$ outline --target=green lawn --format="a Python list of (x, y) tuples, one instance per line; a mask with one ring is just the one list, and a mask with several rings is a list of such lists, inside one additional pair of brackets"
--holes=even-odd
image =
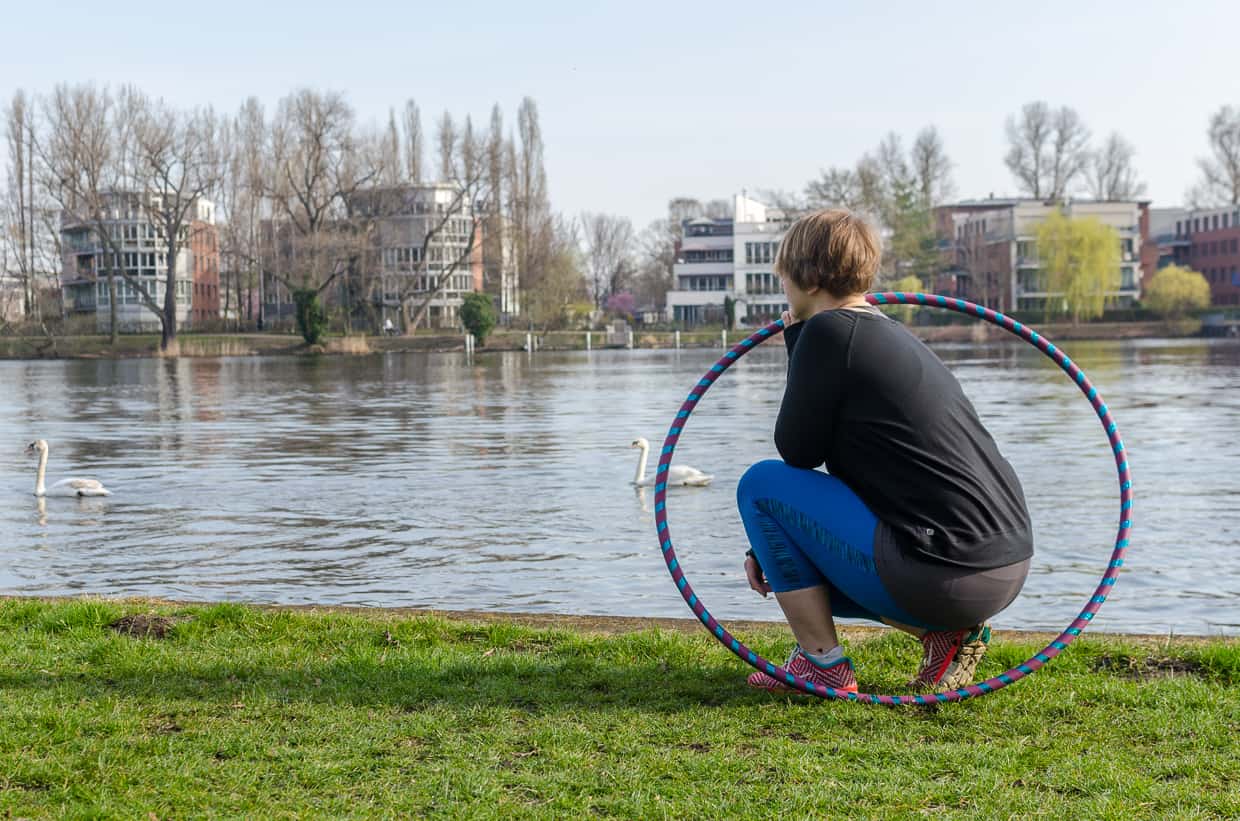
[[(607, 634), (377, 612), (367, 614), (83, 600), (55, 602), (13, 599), (0, 602), (0, 817), (372, 816), (545, 817), (592, 814), (625, 817), (1024, 817), (1237, 817), (1240, 809), (1240, 641), (1152, 641), (1086, 636), (1044, 671), (1002, 692), (963, 704), (924, 708), (886, 708), (750, 692), (742, 683), (748, 669), (701, 631), (652, 630)], [(884, 635), (850, 645), (864, 687), (897, 688), (918, 661), (908, 637)], [(119, 616), (155, 612), (178, 619), (164, 638), (135, 638), (108, 628)], [(999, 636), (982, 669), (987, 676), (1023, 659), (1042, 644), (1009, 633)], [(746, 636), (757, 649), (781, 658), (789, 643), (782, 631), (771, 628)]]

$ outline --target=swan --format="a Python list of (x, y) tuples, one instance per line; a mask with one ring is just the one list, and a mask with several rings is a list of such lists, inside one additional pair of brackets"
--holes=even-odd
[(44, 484), (49, 448), (45, 440), (40, 439), (29, 444), (26, 449), (27, 454), (39, 453), (39, 462), (34, 496), (41, 497), (48, 495), (65, 496), (109, 496), (110, 492), (96, 479), (69, 478), (58, 481), (49, 488)]
[[(683, 465), (670, 465), (667, 472), (667, 485), (672, 486), (706, 486), (712, 481), (713, 476), (704, 473), (696, 468)], [(654, 479), (645, 476), (649, 450), (649, 443), (644, 437), (638, 437), (630, 445), (641, 450), (633, 484), (639, 487), (651, 486), (656, 483)]]

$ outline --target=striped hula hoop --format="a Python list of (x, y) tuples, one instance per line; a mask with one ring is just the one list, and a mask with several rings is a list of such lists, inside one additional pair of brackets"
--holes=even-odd
[(922, 293), (887, 292), (866, 295), (870, 305), (904, 304), (942, 308), (985, 320), (1032, 344), (1065, 371), (1091, 403), (1107, 435), (1116, 462), (1120, 493), (1119, 525), (1111, 557), (1101, 580), (1081, 612), (1057, 638), (1026, 661), (990, 679), (948, 692), (911, 695), (887, 695), (838, 691), (796, 676), (752, 651), (716, 620), (693, 590), (676, 556), (667, 515), (667, 483), (659, 480), (669, 467), (672, 455), (690, 415), (708, 389), (729, 366), (755, 346), (784, 330), (780, 320), (761, 328), (726, 352), (694, 386), (676, 415), (664, 441), (656, 471), (655, 500), (655, 529), (669, 573), (687, 604), (710, 633), (731, 652), (756, 669), (787, 683), (792, 687), (820, 697), (886, 705), (922, 705), (963, 700), (1002, 689), (1035, 672), (1055, 658), (1087, 628), (1115, 584), (1127, 550), (1132, 519), (1132, 484), (1126, 453), (1116, 425), (1105, 402), (1081, 370), (1063, 351), (1032, 329), (1003, 314), (962, 299)]

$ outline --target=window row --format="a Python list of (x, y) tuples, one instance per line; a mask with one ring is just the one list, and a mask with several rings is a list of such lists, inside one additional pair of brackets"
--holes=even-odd
[(782, 286), (779, 277), (772, 273), (754, 273), (746, 275), (746, 293), (753, 294), (767, 294), (782, 293)]
[(1192, 246), (1191, 252), (1193, 256), (1212, 256), (1222, 254), (1235, 254), (1240, 252), (1240, 242), (1235, 238), (1228, 240), (1219, 240), (1207, 242), (1203, 242)]
[[(139, 289), (124, 279), (116, 281), (118, 305), (144, 304)], [(143, 287), (147, 295), (162, 306), (166, 291), (165, 282), (157, 281)], [(98, 305), (110, 305), (110, 295), (107, 281), (96, 282), (95, 291)], [(190, 291), (191, 282), (179, 279), (176, 283), (176, 297), (178, 301), (189, 301)]]
[(687, 250), (682, 252), (679, 261), (683, 263), (718, 262), (732, 262), (734, 258), (734, 253), (732, 248), (725, 249)]
[(1176, 236), (1182, 236), (1191, 233), (1225, 229), (1231, 227), (1240, 227), (1240, 209), (1227, 213), (1215, 214), (1176, 222)]
[(777, 254), (779, 242), (745, 242), (745, 260), (746, 264), (770, 264)]
[(681, 275), (680, 280), (680, 291), (722, 291), (731, 289), (733, 279), (732, 275)]

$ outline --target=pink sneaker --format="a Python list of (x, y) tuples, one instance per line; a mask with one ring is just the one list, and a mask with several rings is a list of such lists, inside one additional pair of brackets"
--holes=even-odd
[(954, 631), (930, 631), (921, 638), (923, 649), (923, 658), (917, 673), (908, 686), (916, 691), (944, 692), (961, 688), (972, 683), (978, 664), (986, 652), (991, 635), (989, 624), (982, 624), (968, 630)]
[[(818, 666), (805, 655), (800, 647), (796, 645), (784, 667), (787, 671), (814, 683), (843, 692), (857, 692), (858, 688), (851, 660), (845, 657), (825, 667)], [(764, 672), (751, 673), (747, 679), (747, 684), (752, 687), (775, 692), (788, 692), (801, 693), (804, 692), (783, 682)]]

